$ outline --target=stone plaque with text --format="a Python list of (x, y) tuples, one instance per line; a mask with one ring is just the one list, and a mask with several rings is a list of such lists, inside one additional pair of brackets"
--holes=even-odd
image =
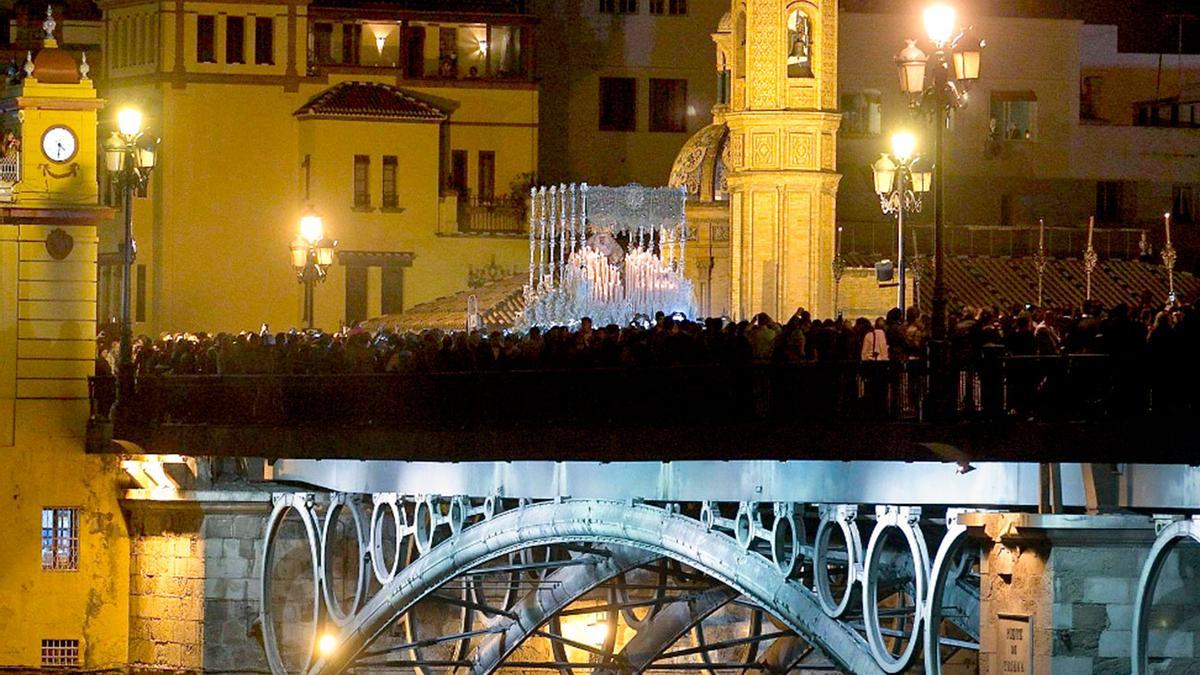
[(1033, 622), (1030, 615), (997, 614), (998, 642), (998, 667), (997, 672), (1003, 675), (1027, 675), (1033, 672)]

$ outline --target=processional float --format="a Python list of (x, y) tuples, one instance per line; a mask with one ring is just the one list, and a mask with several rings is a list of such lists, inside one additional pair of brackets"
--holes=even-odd
[(692, 284), (685, 277), (685, 255), (688, 232), (685, 214), (686, 191), (682, 188), (650, 188), (634, 184), (621, 187), (590, 186), (585, 183), (535, 188), (531, 190), (529, 221), (529, 278), (524, 290), (524, 327), (577, 324), (582, 317), (590, 317), (596, 325), (614, 324), (625, 325), (640, 315), (653, 316), (656, 311), (692, 315)]

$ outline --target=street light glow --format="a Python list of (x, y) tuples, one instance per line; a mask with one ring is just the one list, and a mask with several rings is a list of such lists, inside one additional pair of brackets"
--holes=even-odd
[(141, 132), (142, 116), (141, 112), (134, 108), (127, 108), (120, 109), (117, 116), (119, 129), (122, 134), (126, 136), (133, 136)]
[(940, 48), (948, 42), (952, 36), (956, 21), (956, 11), (951, 5), (940, 3), (928, 7), (924, 12), (924, 25), (930, 40)]
[(893, 156), (902, 163), (906, 163), (912, 158), (915, 151), (916, 143), (916, 138), (911, 132), (905, 131), (901, 131), (894, 134), (891, 139)]
[(323, 224), (321, 217), (311, 212), (302, 216), (300, 222), (300, 235), (311, 244), (315, 244), (324, 237)]
[(324, 657), (333, 653), (337, 647), (337, 639), (332, 633), (325, 633), (319, 638), (317, 648), (320, 655)]

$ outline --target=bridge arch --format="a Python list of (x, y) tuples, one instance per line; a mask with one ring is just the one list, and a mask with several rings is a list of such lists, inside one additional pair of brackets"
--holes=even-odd
[(653, 555), (674, 559), (728, 586), (764, 608), (782, 624), (824, 652), (840, 668), (865, 675), (883, 675), (865, 640), (849, 626), (826, 615), (814, 593), (795, 580), (788, 578), (771, 559), (745, 549), (734, 538), (705, 527), (698, 521), (678, 514), (675, 510), (622, 501), (595, 499), (567, 500), (529, 504), (463, 528), (458, 534), (437, 545), (396, 574), (337, 634), (337, 647), (329, 655), (315, 660), (307, 672), (311, 675), (338, 675), (392, 624), (418, 602), (460, 574), (517, 551), (538, 546), (591, 543), (639, 550)]

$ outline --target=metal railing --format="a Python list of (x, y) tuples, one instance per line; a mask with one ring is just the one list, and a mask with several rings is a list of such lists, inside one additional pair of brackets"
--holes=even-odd
[[(1027, 226), (956, 226), (947, 228), (945, 245), (948, 255), (1028, 257), (1038, 252), (1039, 228), (1035, 224)], [(843, 221), (842, 252), (848, 254), (894, 255), (896, 232), (895, 224), (888, 222)], [(1106, 227), (1094, 229), (1094, 247), (1103, 258), (1136, 259), (1141, 254), (1139, 242), (1145, 229), (1137, 227)], [(1058, 258), (1079, 258), (1087, 244), (1087, 227), (1046, 227), (1044, 244), (1046, 256)], [(911, 252), (914, 241), (918, 253), (931, 253), (933, 245), (933, 228), (928, 225), (910, 225), (906, 222), (906, 247)]]
[(458, 229), (459, 233), (482, 234), (522, 234), (526, 232), (526, 206), (524, 200), (505, 197), (482, 198), (476, 195), (471, 195), (465, 198), (460, 196), (458, 204)]
[[(191, 425), (302, 427), (355, 426), (445, 431), (493, 430), (526, 432), (542, 428), (679, 426), (695, 430), (762, 421), (824, 425), (863, 421), (924, 422), (928, 416), (929, 375), (925, 361), (811, 363), (798, 365), (601, 368), (377, 374), (313, 375), (152, 376), (139, 378), (130, 403), (138, 426)], [(1182, 411), (1197, 407), (1194, 391), (1149, 373), (1142, 363), (1117, 361), (1106, 356), (1009, 357), (988, 350), (972, 364), (953, 366), (953, 390), (946, 421), (1092, 421)], [(93, 420), (107, 420), (114, 390), (111, 378), (90, 379)]]
[(21, 152), (13, 151), (0, 156), (0, 182), (13, 184), (21, 182)]

